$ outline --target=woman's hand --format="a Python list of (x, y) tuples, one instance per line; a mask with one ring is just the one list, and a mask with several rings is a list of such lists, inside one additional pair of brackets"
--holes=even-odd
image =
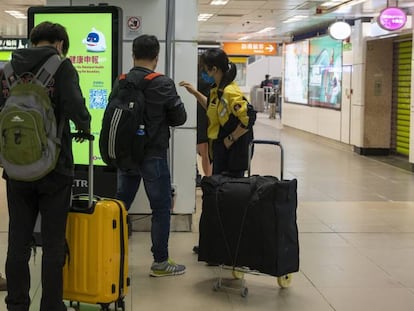
[(179, 81), (179, 86), (184, 87), (185, 87), (188, 92), (193, 95), (194, 95), (197, 100), (206, 111), (207, 109), (207, 97), (205, 96), (201, 93), (190, 83), (186, 81), (181, 81), (180, 83)]
[(181, 81), (180, 83), (179, 81), (179, 86), (184, 87), (185, 87), (190, 94), (195, 95), (196, 95), (197, 91), (192, 84), (186, 81)]
[(229, 149), (233, 143), (234, 141), (231, 135), (230, 135), (226, 137), (225, 137), (223, 141), (224, 145), (225, 145), (226, 149)]

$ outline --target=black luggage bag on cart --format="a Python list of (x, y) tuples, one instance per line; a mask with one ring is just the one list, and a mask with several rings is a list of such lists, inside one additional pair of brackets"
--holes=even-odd
[(235, 267), (243, 267), (263, 273), (278, 277), (299, 271), (299, 250), (298, 231), (296, 221), (297, 197), (297, 180), (283, 180), (283, 149), (279, 142), (272, 141), (254, 140), (252, 144), (271, 144), (281, 147), (281, 180), (273, 176), (251, 176), (239, 178), (217, 175), (203, 178), (201, 184), (203, 195), (202, 212), (199, 227), (199, 253), (198, 260)]

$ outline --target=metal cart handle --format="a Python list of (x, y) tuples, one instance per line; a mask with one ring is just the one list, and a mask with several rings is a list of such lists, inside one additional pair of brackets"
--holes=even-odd
[(81, 139), (88, 140), (89, 142), (89, 153), (88, 174), (88, 197), (89, 207), (93, 207), (94, 197), (93, 195), (94, 191), (93, 186), (94, 182), (94, 178), (93, 171), (94, 171), (93, 164), (93, 149), (94, 135), (86, 133), (71, 133), (71, 137), (74, 139)]
[(282, 146), (280, 142), (279, 141), (269, 140), (252, 140), (250, 144), (249, 145), (248, 167), (248, 176), (252, 175), (251, 174), (251, 161), (253, 154), (253, 146), (256, 144), (274, 145), (279, 147), (281, 156), (280, 157), (280, 179), (283, 180), (284, 162), (284, 151)]

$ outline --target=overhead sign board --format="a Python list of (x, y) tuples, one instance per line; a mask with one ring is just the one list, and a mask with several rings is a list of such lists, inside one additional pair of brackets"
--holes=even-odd
[(277, 53), (277, 44), (270, 42), (223, 42), (223, 50), (229, 55), (260, 55), (275, 56)]
[(386, 30), (393, 31), (401, 29), (406, 24), (407, 20), (407, 16), (405, 12), (399, 8), (395, 7), (389, 7), (383, 10), (382, 10), (378, 18), (378, 23), (382, 28)]
[(13, 50), (21, 48), (27, 48), (28, 46), (28, 41), (27, 39), (15, 38), (0, 38), (0, 50)]

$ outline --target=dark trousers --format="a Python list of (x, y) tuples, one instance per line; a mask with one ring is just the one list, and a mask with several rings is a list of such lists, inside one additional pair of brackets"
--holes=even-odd
[(9, 218), (8, 250), (6, 264), (7, 288), (8, 292), (5, 300), (9, 311), (28, 311), (30, 303), (29, 291), (30, 287), (30, 272), (28, 263), (30, 258), (33, 238), (33, 231), (39, 211), (42, 218), (41, 228), (42, 246), (42, 271), (41, 275), (42, 293), (40, 311), (60, 311), (67, 310), (62, 300), (63, 290), (62, 270), (65, 258), (65, 233), (67, 216), (70, 204), (73, 178), (52, 172), (40, 180), (32, 182), (22, 182), (7, 180), (7, 194)]
[(118, 184), (116, 197), (124, 202), (128, 211), (133, 201), (140, 186), (141, 178), (143, 181), (146, 193), (149, 200), (152, 213), (151, 235), (152, 245), (151, 251), (155, 262), (161, 262), (167, 260), (169, 256), (168, 244), (170, 228), (170, 212), (172, 204), (171, 189), (171, 179), (167, 159), (159, 157), (152, 157), (144, 160), (138, 169), (134, 170), (118, 170), (117, 180)]
[(213, 175), (220, 174), (235, 177), (243, 177), (246, 169), (232, 168), (232, 160), (234, 163), (234, 155), (231, 154), (232, 150), (226, 148), (222, 140), (217, 140), (213, 142)]

